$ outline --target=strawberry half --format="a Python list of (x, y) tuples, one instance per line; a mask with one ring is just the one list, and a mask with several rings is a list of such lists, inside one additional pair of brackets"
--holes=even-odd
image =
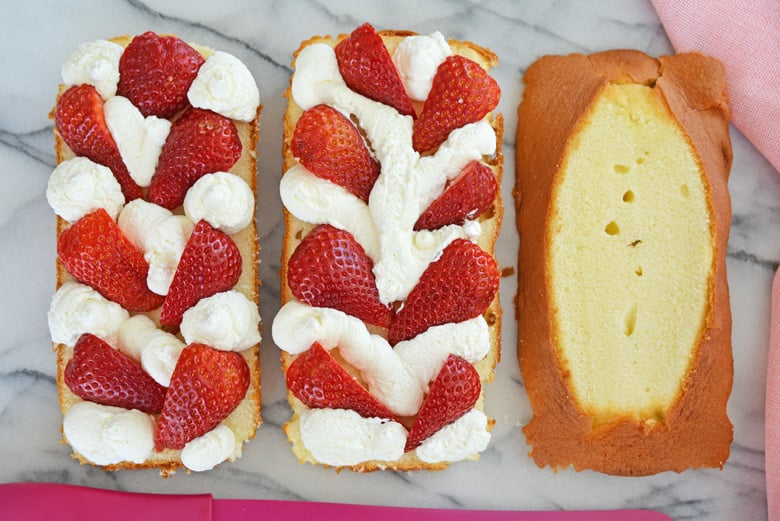
[(143, 411), (149, 413), (159, 413), (162, 409), (167, 389), (159, 384), (132, 360), (96, 336), (86, 333), (81, 335), (74, 347), (73, 356), (64, 369), (64, 380), (69, 389), (82, 399), (101, 404)]
[(210, 431), (234, 411), (246, 394), (250, 381), (250, 370), (244, 358), (238, 353), (218, 350), (203, 344), (191, 344), (182, 351), (173, 373), (158, 422), (158, 427), (155, 433), (155, 448), (159, 451), (165, 448), (182, 449), (187, 442)]
[(340, 42), (335, 48), (335, 52), (340, 72), (347, 86), (354, 91), (371, 99), (393, 107), (401, 114), (415, 117), (414, 107), (405, 89), (389, 53), (383, 42), (381, 37), (370, 24), (365, 23), (353, 31), (350, 36)]
[(231, 289), (237, 282), (242, 271), (242, 260), (240, 252), (234, 241), (225, 233), (212, 227), (205, 220), (201, 220), (196, 225), (183, 251), (167, 295), (162, 306), (160, 323), (167, 328), (177, 331), (185, 311), (196, 304), (201, 299)]
[(67, 145), (76, 155), (85, 157), (110, 169), (119, 183), (127, 202), (142, 196), (141, 189), (130, 175), (107, 125), (103, 109), (104, 101), (93, 85), (81, 84), (67, 89), (58, 99), (55, 115), (55, 124), (58, 132)]
[(419, 152), (424, 152), (438, 146), (446, 140), (452, 130), (480, 120), (497, 106), (501, 93), (497, 82), (477, 63), (462, 56), (455, 55), (447, 57), (437, 70), (429, 95), (415, 124), (413, 135), (413, 148)]
[(169, 119), (188, 105), (187, 93), (204, 60), (198, 52), (181, 39), (171, 36), (160, 36), (150, 31), (133, 38), (120, 57), (119, 66), (120, 76), (117, 89), (117, 94), (128, 98), (140, 111), (145, 117), (151, 115)]
[(203, 175), (219, 171), (228, 171), (237, 161), (241, 155), (242, 147), (236, 126), (231, 120), (209, 110), (191, 108), (172, 124), (168, 137), (161, 151), (156, 169), (149, 188), (149, 201), (168, 209), (172, 209), (182, 204), (188, 189)]
[(416, 449), (422, 442), (442, 428), (458, 419), (473, 408), (481, 393), (481, 384), (479, 375), (475, 368), (463, 358), (450, 354), (430, 388), (429, 392), (408, 435), (404, 451), (410, 451)]
[(362, 247), (349, 232), (324, 224), (316, 227), (306, 235), (289, 259), (287, 275), (288, 284), (294, 296), (299, 300), (313, 306), (334, 308), (356, 317), (365, 322), (384, 327), (390, 326), (392, 315), (391, 308), (381, 303), (372, 270), (373, 264)]
[(495, 259), (473, 242), (463, 239), (457, 239), (445, 248), (440, 258), (428, 266), (417, 285), (413, 288), (404, 304), (397, 312), (388, 332), (388, 339), (392, 346), (400, 341), (411, 339), (433, 326), (452, 322), (456, 323), (476, 317), (483, 313), (491, 303), (498, 288), (500, 277)]
[(490, 167), (477, 161), (472, 161), (452, 181), (439, 198), (432, 203), (429, 207), (419, 218), (415, 225), (413, 230), (434, 230), (450, 224), (462, 224), (468, 219), (472, 219), (484, 213), (493, 202), (497, 191), (497, 184), (495, 176)]
[(88, 285), (129, 311), (149, 311), (159, 307), (165, 298), (150, 291), (146, 283), (149, 266), (143, 255), (124, 235), (115, 222), (104, 209), (100, 208), (84, 216), (62, 233), (58, 239), (57, 248), (58, 257), (69, 273), (80, 282)]
[(298, 161), (316, 176), (338, 184), (366, 202), (380, 171), (380, 164), (372, 158), (363, 139), (352, 122), (335, 109), (326, 105), (317, 105), (303, 113), (296, 125), (291, 143), (291, 151)]
[(353, 410), (362, 416), (368, 418), (378, 417), (396, 420), (396, 416), (384, 405), (372, 395), (335, 360), (333, 356), (318, 343), (314, 343), (308, 350), (298, 356), (288, 368), (286, 376), (287, 388), (309, 408), (328, 408)]

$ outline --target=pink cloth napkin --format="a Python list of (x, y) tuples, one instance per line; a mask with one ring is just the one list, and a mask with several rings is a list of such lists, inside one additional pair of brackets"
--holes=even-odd
[(725, 66), (733, 123), (779, 171), (780, 169), (780, 0), (652, 0), (668, 36), (677, 52), (699, 51), (719, 59)]
[[(729, 102), (733, 123), (756, 147), (776, 169), (780, 171), (780, 0), (651, 0), (676, 51), (698, 51), (717, 58), (724, 64), (729, 92)], [(772, 289), (770, 342), (768, 360), (765, 420), (765, 463), (769, 521), (780, 521), (780, 270), (775, 276)]]

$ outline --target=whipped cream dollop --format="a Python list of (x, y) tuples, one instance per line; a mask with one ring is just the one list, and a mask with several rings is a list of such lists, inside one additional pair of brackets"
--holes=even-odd
[(65, 414), (63, 422), (63, 434), (75, 451), (96, 465), (110, 465), (122, 462), (142, 463), (152, 454), (153, 448), (154, 421), (151, 416), (137, 410), (130, 410), (83, 401), (71, 406)]
[(403, 455), (407, 436), (407, 430), (399, 423), (381, 418), (363, 418), (352, 410), (336, 409), (309, 409), (300, 414), (300, 430), (303, 443), (316, 459), (324, 464), (336, 466), (355, 465), (365, 461), (376, 460), (393, 461), (398, 459)]
[(115, 95), (119, 79), (119, 61), (124, 49), (120, 45), (104, 40), (98, 40), (79, 44), (62, 65), (61, 72), (63, 83), (69, 86), (84, 84), (90, 84), (94, 86), (103, 99), (107, 99)]
[(236, 440), (235, 435), (231, 429), (224, 425), (220, 425), (201, 436), (189, 441), (181, 451), (181, 456), (182, 464), (190, 470), (197, 472), (207, 471), (231, 457), (234, 453), (236, 448)]
[(473, 409), (452, 423), (441, 429), (425, 440), (416, 450), (417, 457), (426, 462), (431, 463), (448, 461), (453, 462), (463, 460), (483, 451), (487, 448), (491, 437), (488, 427), (488, 420), (484, 412)]
[[(292, 85), (293, 98), (304, 110), (321, 103), (327, 104), (346, 114), (356, 115), (381, 166), (380, 174), (371, 193), (368, 205), (379, 246), (379, 256), (374, 258), (374, 272), (381, 301), (385, 304), (405, 299), (431, 261), (455, 238), (468, 238), (462, 226), (452, 225), (436, 231), (422, 249), (413, 229), (418, 217), (443, 191), (448, 179), (455, 177), (468, 162), (496, 153), (496, 135), (488, 121), (482, 120), (454, 130), (434, 155), (422, 157), (412, 147), (413, 121), (411, 117), (401, 115), (393, 108), (361, 96), (348, 88), (341, 77), (333, 48), (324, 44), (314, 44), (304, 48), (296, 59), (296, 71)], [(339, 196), (338, 200), (320, 203), (303, 216), (296, 213), (302, 205), (287, 207), (297, 217), (315, 224), (327, 223), (339, 226), (329, 221), (332, 217), (316, 209), (354, 204)], [(293, 199), (283, 192), (283, 203)], [(355, 214), (350, 221), (358, 220), (362, 215)]]
[(175, 215), (167, 209), (137, 198), (126, 205), (118, 217), (118, 226), (128, 239), (138, 248), (144, 252), (144, 256), (149, 265), (147, 285), (151, 291), (160, 295), (167, 295), (183, 251), (194, 227), (193, 222), (185, 216)]
[(132, 317), (122, 324), (119, 330), (119, 338), (117, 346), (120, 351), (141, 364), (142, 368), (157, 382), (163, 386), (168, 387), (177, 362), (182, 351), (186, 346), (178, 337), (160, 329), (156, 325), (148, 316), (138, 314)]
[(204, 64), (200, 68), (188, 92), (188, 98), (192, 106), (211, 110), (229, 118), (249, 122), (255, 117), (260, 101), (258, 88), (250, 72), (244, 63), (232, 55), (221, 51), (216, 51), (208, 57)]
[(125, 198), (117, 181), (111, 170), (84, 157), (75, 157), (59, 164), (52, 173), (48, 182), (46, 192), (47, 201), (57, 215), (71, 223), (99, 208), (104, 208), (112, 218), (116, 219), (125, 202)]
[(260, 317), (257, 305), (239, 291), (230, 290), (201, 299), (196, 305), (185, 311), (180, 327), (181, 333), (187, 343), (202, 343), (217, 349), (227, 351), (241, 351), (260, 343), (261, 337), (259, 330)]
[(204, 218), (211, 226), (229, 234), (234, 234), (247, 226), (253, 221), (255, 213), (255, 201), (253, 191), (245, 181), (236, 175), (225, 172), (216, 172), (201, 176), (186, 193), (183, 205), (185, 214), (195, 223)]
[(370, 333), (363, 321), (335, 309), (315, 307), (296, 301), (290, 301), (280, 309), (272, 325), (272, 337), (279, 347), (291, 354), (299, 354), (309, 349), (314, 342), (318, 342), (327, 350), (337, 347), (342, 358), (359, 371), (370, 393), (396, 414), (403, 416), (417, 414), (429, 383), (436, 375), (449, 354), (453, 353), (471, 362), (482, 360), (489, 350), (490, 342), (487, 324), (481, 316), (464, 322), (445, 324), (433, 327), (412, 339), (398, 343), (393, 349), (384, 337)]
[(144, 117), (138, 108), (127, 98), (120, 96), (114, 96), (106, 101), (103, 108), (106, 123), (130, 175), (139, 186), (148, 187), (154, 174), (160, 154), (171, 128), (171, 122), (166, 119), (153, 116)]
[(103, 297), (100, 293), (88, 286), (74, 281), (67, 281), (53, 295), (48, 313), (48, 321), (52, 342), (73, 347), (83, 333), (91, 333), (113, 346), (118, 345), (120, 327), (129, 317), (129, 313), (118, 304)]
[(431, 88), (433, 80), (439, 66), (451, 54), (451, 49), (441, 33), (437, 31), (429, 35), (415, 35), (404, 38), (398, 45), (392, 55), (392, 60), (398, 72), (407, 93), (411, 99), (421, 101), (427, 98)]

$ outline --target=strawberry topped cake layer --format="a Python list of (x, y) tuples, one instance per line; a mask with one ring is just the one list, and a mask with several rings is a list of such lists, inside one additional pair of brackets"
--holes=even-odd
[(57, 215), (57, 287), (49, 311), (49, 326), (58, 361), (59, 400), (64, 417), (63, 433), (77, 460), (110, 469), (156, 467), (164, 477), (183, 467), (190, 471), (204, 471), (241, 455), (243, 443), (253, 437), (260, 420), (258, 276), (258, 243), (255, 225), (256, 153), (260, 108), (258, 87), (245, 65), (230, 54), (190, 44), (176, 37), (150, 33), (80, 44), (62, 66), (62, 83), (53, 113), (57, 164), (47, 187), (47, 199)]
[(501, 90), (487, 71), (498, 62), (494, 53), (468, 42), (447, 40), (439, 33), (427, 35), (396, 31), (378, 31), (366, 23), (345, 36), (313, 37), (295, 52), (285, 120), (284, 171), (280, 186), (286, 225), (282, 262), (282, 308), (273, 321), (272, 334), (281, 354), (293, 417), (284, 427), (298, 460), (357, 471), (439, 469), (455, 461), (474, 458), (487, 447), (493, 422), (483, 412), (483, 384), (491, 380), (500, 352), (499, 270), (493, 253), (503, 214), (500, 189), (503, 161), (501, 150), (503, 119), (495, 111)]

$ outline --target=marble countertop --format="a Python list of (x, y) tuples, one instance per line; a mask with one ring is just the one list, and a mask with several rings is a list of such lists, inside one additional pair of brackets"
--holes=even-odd
[[(516, 267), (517, 238), (511, 201), (517, 104), (522, 96), (521, 77), (526, 67), (540, 55), (598, 51), (613, 48), (635, 48), (653, 55), (668, 54), (673, 50), (651, 5), (647, 1), (541, 2), (432, 0), (395, 2), (277, 1), (225, 0), (220, 2), (143, 0), (50, 2), (22, 1), (4, 12), (0, 44), (4, 48), (0, 81), (0, 159), (3, 187), (0, 191), (0, 310), (4, 338), (0, 348), (0, 481), (51, 481), (143, 492), (188, 493), (212, 492), (216, 497), (267, 498), (446, 508), (536, 510), (646, 508), (659, 510), (678, 520), (767, 519), (764, 474), (764, 399), (770, 283), (780, 257), (780, 176), (733, 126), (734, 164), (730, 180), (734, 216), (728, 252), (728, 268), (734, 328), (735, 380), (728, 411), (736, 429), (731, 456), (722, 471), (709, 469), (636, 478), (611, 477), (592, 472), (540, 470), (532, 463), (520, 427), (531, 415), (520, 376), (515, 349), (516, 325), (512, 318), (515, 277), (502, 279), (501, 300), (505, 310), (503, 354), (494, 383), (487, 385), (487, 412), (497, 420), (491, 445), (478, 462), (461, 462), (442, 472), (353, 474), (297, 464), (280, 427), (289, 417), (277, 349), (270, 340), (270, 324), (279, 306), (279, 261), (283, 226), (278, 187), (281, 171), (281, 127), (292, 52), (310, 35), (349, 32), (366, 20), (380, 28), (407, 29), (426, 34), (438, 30), (448, 37), (472, 40), (495, 51), (501, 60), (494, 73), (504, 92), (499, 108), (506, 118), (504, 196), (508, 204), (497, 251), (501, 268)], [(79, 42), (147, 31), (176, 33), (185, 39), (232, 53), (247, 63), (259, 85), (264, 106), (259, 147), (259, 198), (258, 225), (262, 247), (262, 315), (266, 325), (266, 341), (262, 348), (263, 424), (239, 461), (202, 474), (179, 473), (164, 481), (153, 471), (105, 472), (71, 461), (68, 447), (60, 443), (60, 421), (46, 313), (54, 288), (55, 220), (43, 194), (54, 163), (52, 123), (47, 117), (54, 101), (62, 61)]]

